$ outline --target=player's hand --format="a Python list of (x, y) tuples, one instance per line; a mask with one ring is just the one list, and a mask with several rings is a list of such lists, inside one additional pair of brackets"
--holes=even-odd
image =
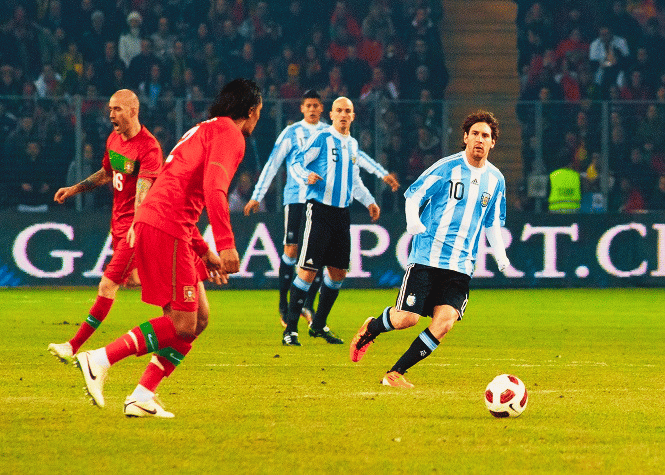
[(221, 260), (221, 271), (226, 274), (231, 274), (239, 272), (239, 256), (237, 250), (234, 248), (220, 251), (219, 256)]
[(129, 247), (133, 248), (135, 244), (136, 239), (136, 235), (134, 229), (134, 223), (132, 223), (129, 229), (125, 238), (129, 246)]
[(59, 204), (63, 204), (66, 199), (71, 196), (75, 194), (73, 191), (73, 187), (65, 187), (58, 189), (54, 197), (54, 201), (58, 202)]
[(424, 224), (419, 220), (417, 222), (413, 223), (407, 223), (407, 233), (411, 234), (412, 235), (417, 235), (422, 233), (426, 231), (426, 228)]
[(308, 176), (307, 184), (310, 185), (312, 185), (321, 180), (322, 180), (322, 177), (316, 173), (315, 172), (311, 172)]
[(373, 203), (373, 204), (369, 205), (368, 209), (372, 222), (376, 222), (379, 219), (380, 215), (380, 210), (379, 206)]
[(243, 211), (245, 216), (249, 216), (252, 212), (256, 213), (259, 209), (259, 202), (255, 200), (250, 199), (245, 206)]
[(505, 259), (500, 259), (497, 261), (498, 269), (500, 272), (505, 273), (505, 271), (509, 266), (510, 268), (510, 263), (508, 259), (507, 258)]
[(396, 178), (395, 174), (393, 173), (389, 173), (383, 177), (383, 181), (390, 187), (392, 192), (396, 192), (399, 189), (400, 185)]
[(227, 284), (228, 280), (227, 274), (221, 269), (222, 262), (219, 256), (211, 250), (209, 249), (201, 258), (206, 266), (208, 273), (208, 280), (218, 285)]

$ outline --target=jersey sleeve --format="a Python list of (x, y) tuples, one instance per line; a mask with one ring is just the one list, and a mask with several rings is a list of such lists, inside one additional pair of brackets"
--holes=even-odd
[(381, 179), (387, 175), (388, 175), (388, 171), (366, 153), (359, 149), (358, 152), (358, 165), (365, 170)]
[(289, 129), (285, 129), (279, 136), (267, 161), (260, 175), (250, 200), (260, 201), (263, 199), (273, 179), (282, 165), (285, 159), (291, 151), (293, 147), (293, 142)]
[(298, 151), (296, 155), (290, 171), (291, 171), (292, 176), (302, 184), (306, 183), (311, 170), (307, 169), (307, 166), (318, 157), (321, 148), (320, 144), (322, 135), (319, 132), (311, 137), (303, 149)]
[(505, 226), (506, 214), (506, 199), (505, 195), (506, 191), (505, 184), (505, 179), (501, 175), (497, 188), (494, 199), (491, 200), (490, 206), (485, 216), (483, 226), (487, 228), (492, 227), (496, 222), (501, 226)]
[(203, 181), (204, 197), (210, 223), (212, 227), (217, 251), (235, 248), (235, 241), (231, 225), (228, 201), (228, 191), (231, 181), (244, 154), (245, 148), (244, 138), (240, 132), (229, 128), (221, 131), (213, 130), (207, 130), (209, 144), (206, 148), (205, 152), (204, 176)]
[(440, 190), (441, 190), (443, 181), (441, 176), (437, 172), (440, 170), (431, 168), (422, 173), (419, 178), (408, 188), (404, 194), (405, 198), (410, 198), (416, 201), (420, 205)]
[(140, 167), (138, 177), (141, 178), (145, 178), (154, 179), (159, 173), (161, 169), (163, 161), (163, 154), (160, 146), (156, 139), (150, 143), (146, 144), (146, 149), (144, 153), (140, 158)]
[(366, 207), (376, 203), (375, 199), (367, 188), (364, 184), (360, 176), (359, 167), (356, 163), (353, 166), (353, 190), (352, 194), (353, 198), (360, 202)]

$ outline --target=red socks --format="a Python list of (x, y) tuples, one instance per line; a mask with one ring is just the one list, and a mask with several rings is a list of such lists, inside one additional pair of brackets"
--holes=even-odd
[(95, 302), (89, 311), (89, 315), (86, 320), (82, 323), (77, 333), (70, 341), (74, 354), (77, 353), (81, 346), (86, 342), (107, 316), (115, 300), (98, 295)]
[(170, 318), (166, 316), (162, 316), (145, 322), (113, 342), (106, 346), (106, 352), (111, 365), (131, 355), (141, 356), (156, 351), (161, 348), (166, 348), (174, 345), (178, 341), (182, 341), (177, 335), (174, 325)]

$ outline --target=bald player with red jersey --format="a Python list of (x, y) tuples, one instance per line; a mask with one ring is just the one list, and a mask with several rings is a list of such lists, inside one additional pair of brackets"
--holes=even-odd
[(62, 204), (68, 198), (80, 193), (86, 192), (108, 183), (112, 183), (114, 193), (111, 222), (111, 231), (113, 255), (106, 268), (99, 284), (97, 298), (90, 310), (87, 318), (81, 325), (75, 336), (67, 342), (58, 344), (54, 343), (49, 345), (48, 350), (66, 364), (106, 318), (114, 302), (118, 288), (124, 283), (138, 284), (134, 259), (134, 250), (127, 243), (126, 236), (133, 223), (136, 208), (140, 205), (161, 168), (163, 160), (163, 154), (158, 141), (139, 120), (139, 100), (131, 90), (122, 89), (113, 94), (109, 101), (109, 116), (113, 129), (107, 139), (101, 169), (76, 185), (60, 188), (54, 196), (54, 201)]
[[(229, 185), (244, 155), (245, 147), (244, 137), (252, 133), (260, 116), (262, 105), (260, 90), (252, 80), (236, 79), (224, 87), (210, 108), (211, 119), (197, 125), (183, 136), (167, 158), (163, 169), (137, 213), (134, 227), (127, 238), (131, 245), (135, 240), (137, 266), (142, 285), (142, 300), (163, 308), (163, 316), (144, 322), (105, 347), (77, 355), (76, 359), (84, 377), (88, 392), (94, 404), (104, 407), (103, 388), (109, 367), (130, 355), (140, 356), (153, 351), (170, 362), (174, 369), (189, 351), (194, 340), (206, 328), (208, 313), (198, 311), (201, 305), (208, 306), (203, 281), (206, 274), (218, 283), (227, 283), (227, 275), (239, 271), (239, 259), (231, 226), (227, 198)], [(125, 401), (124, 413), (128, 416), (174, 417), (160, 406), (151, 388), (140, 385)], [(205, 206), (214, 234), (217, 253), (209, 250), (196, 225)]]

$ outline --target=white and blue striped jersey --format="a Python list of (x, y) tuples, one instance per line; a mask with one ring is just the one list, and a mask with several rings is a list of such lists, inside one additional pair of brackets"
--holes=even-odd
[(355, 138), (348, 135), (343, 135), (336, 131), (333, 126), (329, 126), (311, 137), (305, 148), (298, 153), (291, 171), (298, 176), (305, 185), (310, 172), (316, 172), (323, 179), (312, 185), (307, 185), (306, 200), (312, 199), (326, 205), (342, 208), (348, 207), (354, 197), (366, 207), (376, 202), (361, 180), (358, 163), (358, 144)]
[(264, 167), (255, 186), (251, 199), (260, 202), (264, 197), (272, 181), (282, 165), (286, 160), (286, 182), (283, 194), (283, 204), (305, 203), (306, 186), (296, 180), (291, 170), (296, 154), (304, 147), (310, 137), (318, 131), (328, 127), (326, 123), (320, 122), (314, 125), (307, 123), (304, 119), (285, 128), (278, 137), (269, 158)]
[(425, 171), (405, 192), (405, 197), (414, 199), (421, 205), (428, 201), (420, 216), (421, 221), (426, 228), (425, 232), (414, 236), (408, 260), (408, 264), (417, 263), (438, 268), (452, 270), (472, 276), (482, 227), (490, 228), (497, 219), (501, 225), (505, 224), (506, 205), (504, 177), (497, 167), (488, 162), (481, 168), (472, 167), (467, 161), (465, 151), (442, 158)]
[(364, 169), (371, 174), (376, 176), (381, 179), (387, 175), (388, 175), (388, 171), (381, 165), (369, 156), (368, 154), (361, 150), (358, 150), (358, 162), (359, 167)]

